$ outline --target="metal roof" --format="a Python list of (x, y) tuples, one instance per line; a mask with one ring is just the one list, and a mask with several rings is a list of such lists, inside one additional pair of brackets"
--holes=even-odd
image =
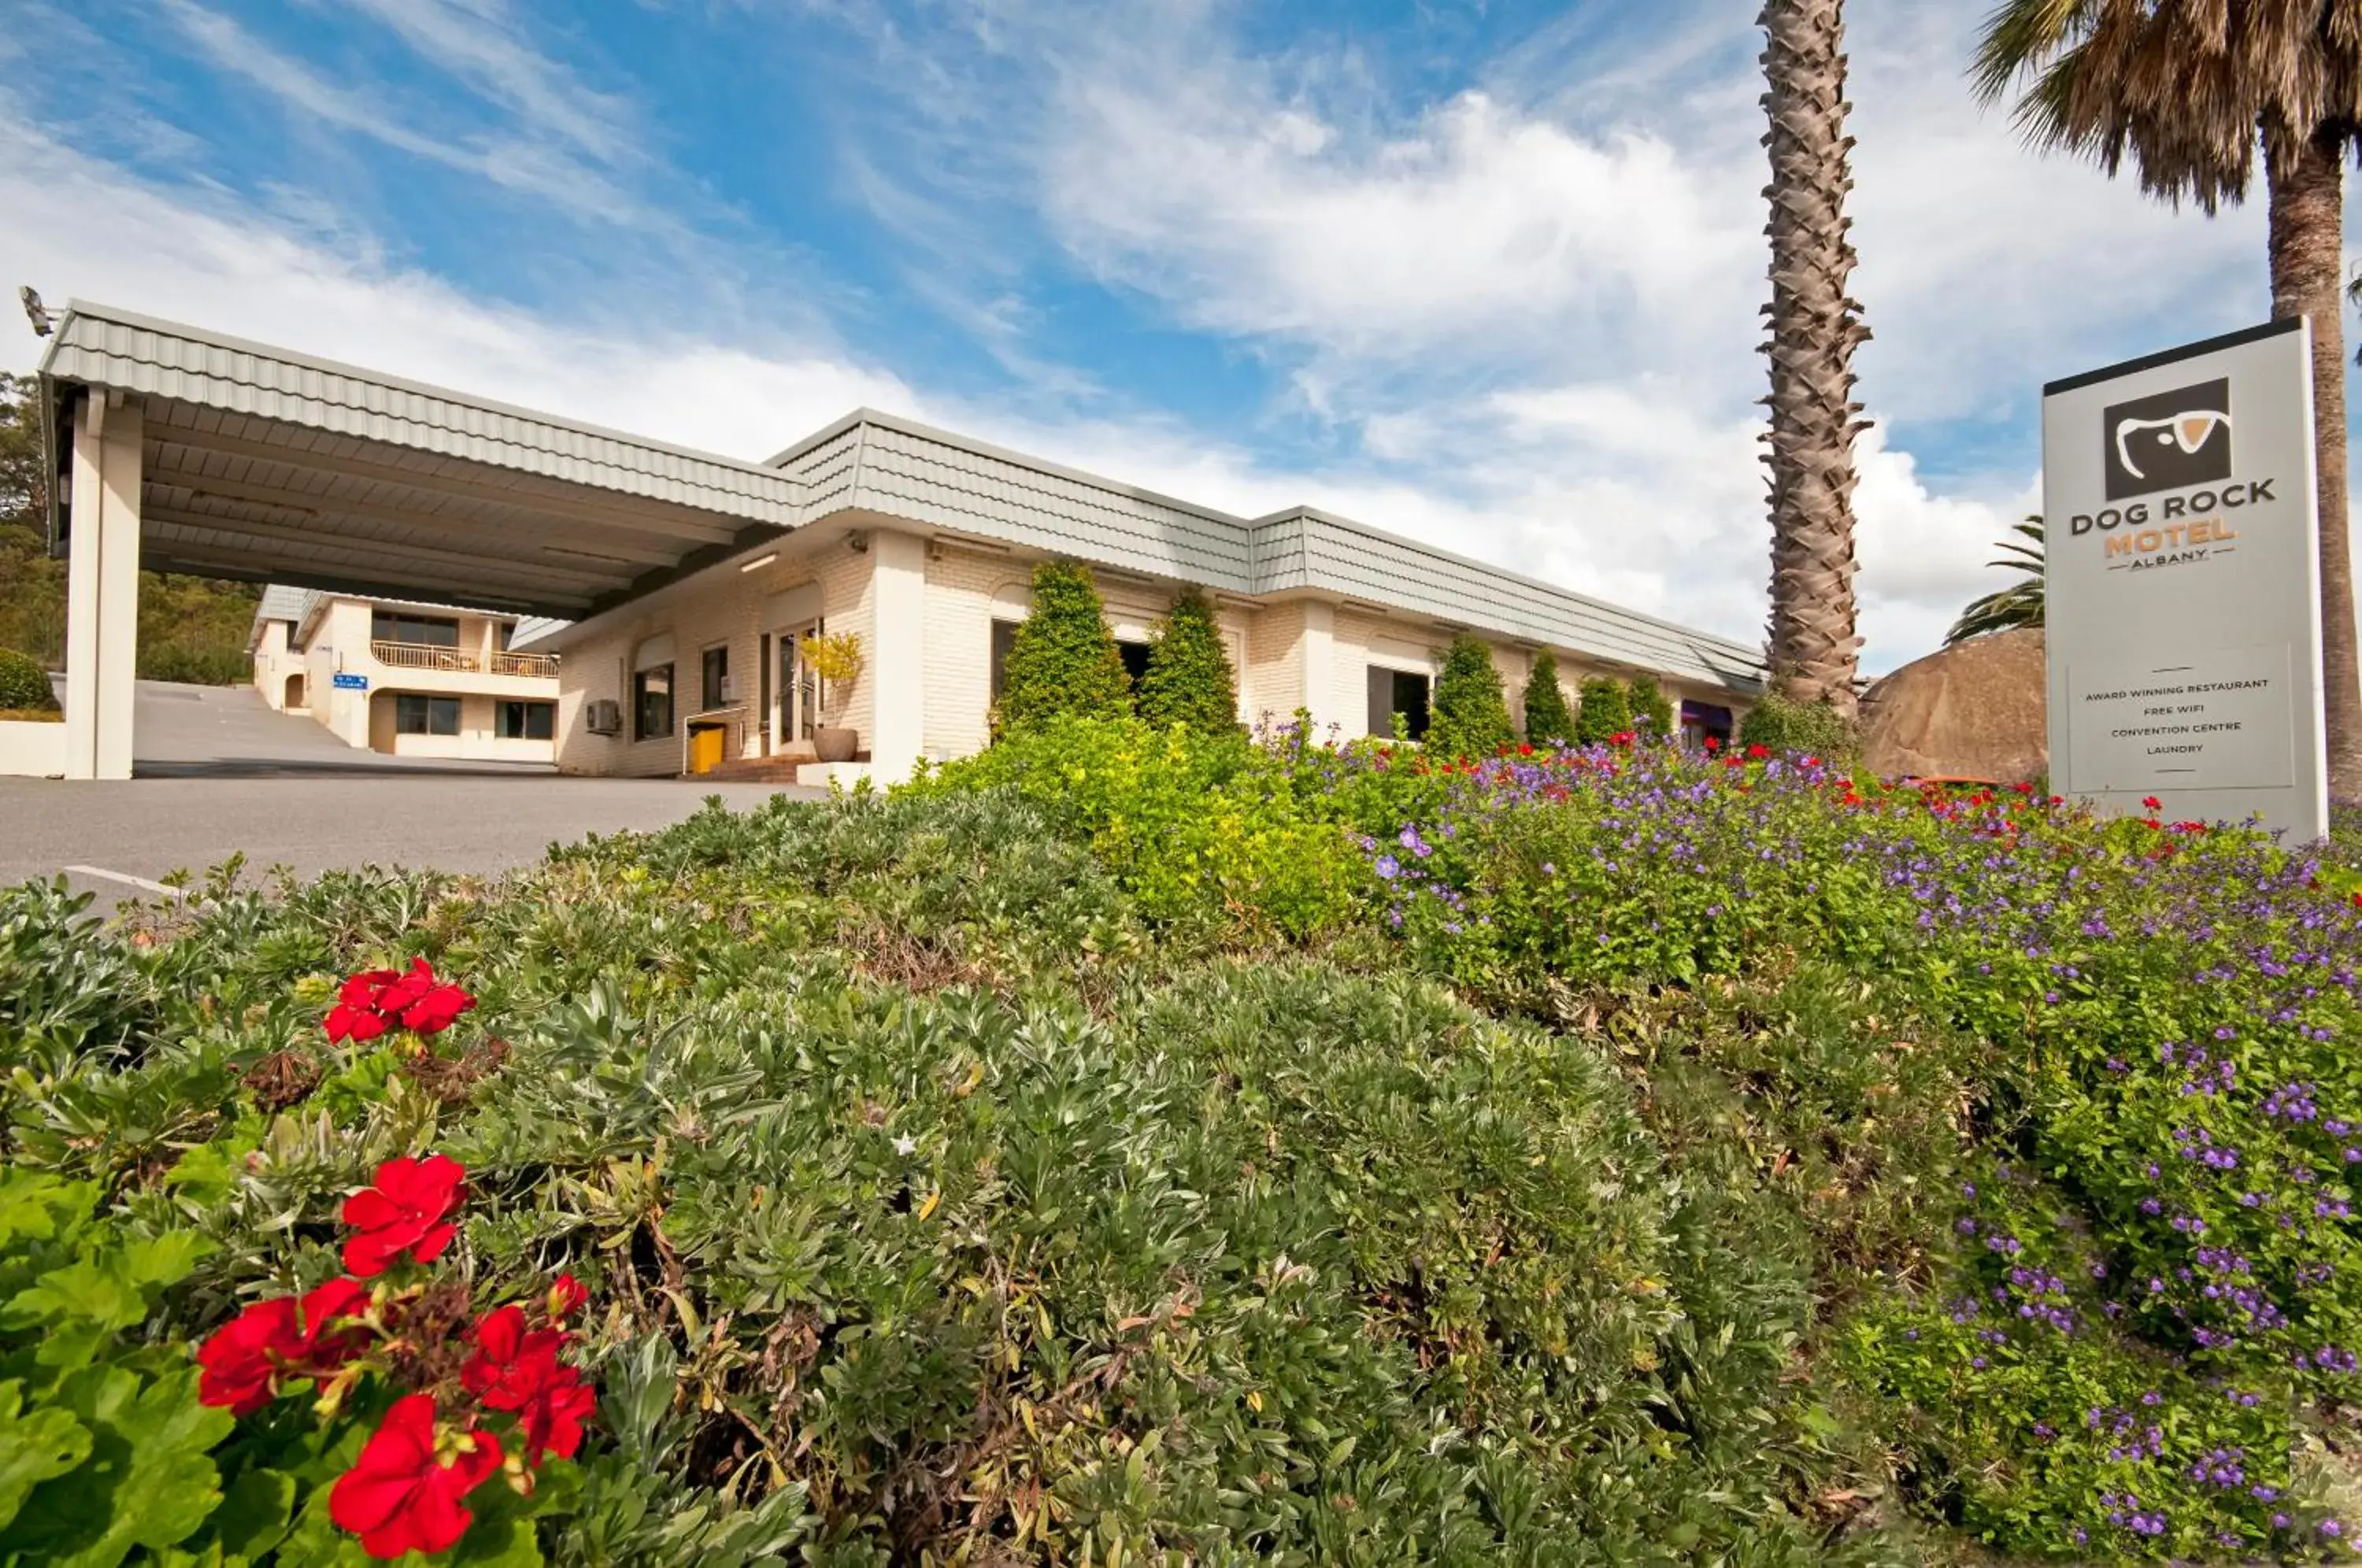
[(805, 524), (847, 510), (899, 517), (1120, 569), (1255, 597), (1307, 591), (1358, 601), (1562, 649), (1606, 664), (1628, 666), (1745, 690), (1760, 687), (1764, 672), (1760, 648), (1644, 614), (1308, 507), (1298, 506), (1251, 520), (1119, 482), (877, 411), (862, 408), (772, 458), (805, 484)]
[[(1743, 690), (1761, 682), (1760, 651), (1302, 506), (1248, 520), (876, 411), (860, 409), (761, 464), (703, 453), (133, 313), (75, 301), (41, 363), (46, 408), (63, 447), (76, 388), (139, 394), (143, 412), (142, 558), (152, 567), (376, 597), (471, 604), (580, 623), (826, 516), (866, 512), (1237, 595), (1313, 593), (1379, 605), (1617, 664)], [(567, 641), (565, 628), (533, 625), (532, 641)]]
[[(389, 597), (447, 599), (562, 616), (584, 615), (793, 527), (800, 513), (799, 481), (773, 468), (681, 447), (196, 328), (78, 301), (70, 306), (40, 365), (52, 425), (67, 426), (74, 388), (139, 394), (144, 413), (143, 558), (160, 568)], [(54, 539), (70, 519), (52, 519)]]

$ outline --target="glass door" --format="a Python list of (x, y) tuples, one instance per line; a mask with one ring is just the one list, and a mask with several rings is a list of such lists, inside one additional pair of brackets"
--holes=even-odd
[(778, 659), (773, 722), (774, 751), (794, 743), (809, 743), (821, 722), (825, 693), (821, 679), (802, 657), (801, 645), (804, 636), (821, 635), (822, 623), (816, 621), (781, 633), (778, 640)]

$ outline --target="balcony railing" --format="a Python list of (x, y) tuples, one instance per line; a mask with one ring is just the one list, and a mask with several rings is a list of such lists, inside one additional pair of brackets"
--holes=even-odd
[(555, 677), (557, 672), (558, 659), (557, 655), (502, 652), (497, 652), (491, 656), (491, 673), (534, 677)]
[(375, 640), (370, 644), (371, 655), (379, 664), (390, 668), (450, 672), (541, 677), (555, 676), (558, 666), (556, 655), (497, 652), (486, 657), (457, 647)]

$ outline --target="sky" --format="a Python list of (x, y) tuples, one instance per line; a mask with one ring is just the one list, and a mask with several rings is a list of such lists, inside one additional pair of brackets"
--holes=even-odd
[[(1760, 639), (1770, 547), (1760, 456), (1765, 169), (1754, 0), (672, 0), (534, 6), (502, 0), (15, 0), (0, 46), (0, 281), (175, 319), (712, 450), (758, 459), (864, 403), (1248, 516), (1302, 502), (1729, 637)], [(2012, 521), (2037, 506), (2041, 383), (2263, 319), (2268, 309), (2261, 201), (2210, 219), (2023, 145), (2004, 108), (1981, 109), (1963, 81), (1981, 5), (1856, 4), (1850, 34), (1856, 286), (1873, 336), (1856, 360), (1871, 429), (1857, 448), (1864, 667), (1877, 672), (1933, 649), (1964, 601), (2006, 580), (1986, 564)], [(12, 318), (0, 324), (0, 370), (29, 370), (40, 343)]]

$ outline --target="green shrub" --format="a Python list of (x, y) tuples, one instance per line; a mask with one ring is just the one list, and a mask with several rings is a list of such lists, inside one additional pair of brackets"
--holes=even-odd
[(1826, 702), (1801, 703), (1768, 691), (1741, 719), (1738, 739), (1741, 745), (1761, 745), (1775, 753), (1817, 756), (1827, 759), (1849, 761), (1859, 754), (1859, 741), (1851, 723)]
[(1576, 734), (1574, 719), (1559, 681), (1556, 655), (1545, 647), (1536, 655), (1523, 695), (1526, 741), (1538, 746), (1573, 743)]
[(1678, 738), (1678, 730), (1672, 703), (1654, 678), (1643, 676), (1628, 681), (1627, 701), (1636, 733), (1643, 742), (1664, 744)]
[(0, 647), (0, 710), (53, 711), (60, 707), (50, 678), (39, 663), (25, 654)]
[(997, 713), (1001, 729), (1011, 732), (1065, 714), (1111, 718), (1130, 712), (1130, 682), (1088, 569), (1076, 562), (1044, 561), (1033, 569), (1032, 613), (1019, 627), (1006, 662), (1006, 682)]
[(1507, 710), (1501, 679), (1488, 645), (1472, 633), (1461, 633), (1451, 641), (1436, 683), (1429, 727), (1422, 743), (1429, 754), (1441, 759), (1492, 757), (1516, 739)]
[(1209, 734), (1234, 731), (1239, 727), (1236, 685), (1229, 656), (1211, 605), (1194, 587), (1182, 592), (1156, 630), (1135, 700), (1141, 718), (1159, 729), (1175, 724)]
[(1613, 736), (1631, 731), (1633, 727), (1628, 691), (1624, 683), (1612, 678), (1595, 676), (1584, 678), (1580, 684), (1575, 738), (1582, 745), (1606, 745)]
[(240, 649), (221, 647), (193, 649), (168, 646), (140, 649), (137, 664), (139, 679), (220, 686), (237, 686), (250, 682), (254, 672), (252, 657)]
[(1363, 877), (1344, 832), (1333, 821), (1299, 809), (1267, 753), (1234, 727), (1216, 734), (1152, 728), (1140, 719), (1104, 720), (1067, 714), (1004, 738), (986, 752), (934, 769), (912, 788), (925, 793), (1012, 790), (1083, 841), (1153, 920), (1234, 925), (1255, 938), (1278, 933), (1300, 937), (1332, 928), (1346, 916)]

